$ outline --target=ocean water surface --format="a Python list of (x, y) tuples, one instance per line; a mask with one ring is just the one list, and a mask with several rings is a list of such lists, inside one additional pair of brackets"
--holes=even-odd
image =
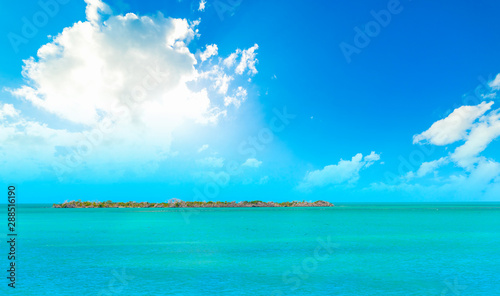
[[(16, 295), (488, 295), (500, 295), (500, 203), (447, 203), (443, 204), (340, 204), (332, 208), (256, 208), (184, 209), (54, 209), (47, 205), (18, 205), (17, 228), (18, 235)], [(1, 291), (12, 293), (4, 276)], [(2, 270), (7, 268), (7, 246), (4, 242), (4, 262)]]

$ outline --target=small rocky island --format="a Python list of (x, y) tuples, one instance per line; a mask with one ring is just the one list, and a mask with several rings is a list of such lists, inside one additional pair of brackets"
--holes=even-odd
[(59, 204), (53, 204), (53, 208), (228, 208), (251, 207), (333, 207), (333, 204), (325, 201), (320, 200), (315, 202), (300, 201), (284, 202), (280, 203), (259, 201), (223, 202), (219, 201), (215, 202), (210, 201), (206, 202), (194, 201), (184, 201), (176, 199), (166, 202), (159, 203), (139, 202), (135, 202), (131, 201), (127, 202), (114, 202), (109, 200), (104, 202), (92, 201), (80, 201), (82, 200), (66, 202)]

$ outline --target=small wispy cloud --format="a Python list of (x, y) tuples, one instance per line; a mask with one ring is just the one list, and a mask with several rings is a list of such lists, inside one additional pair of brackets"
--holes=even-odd
[(205, 0), (201, 0), (199, 4), (198, 12), (199, 11), (204, 11), (206, 2)]
[(260, 166), (262, 163), (262, 161), (260, 161), (254, 158), (250, 158), (248, 159), (241, 165), (244, 166), (256, 168), (260, 167)]
[(209, 147), (209, 145), (207, 144), (202, 145), (200, 148), (199, 148), (197, 152), (200, 153), (208, 149)]
[(197, 163), (200, 165), (212, 167), (216, 168), (220, 168), (224, 166), (224, 158), (216, 157), (206, 157), (206, 158), (198, 160)]

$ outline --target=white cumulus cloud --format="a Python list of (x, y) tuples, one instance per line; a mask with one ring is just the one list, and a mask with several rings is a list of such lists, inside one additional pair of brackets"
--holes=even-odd
[(241, 50), (239, 49), (237, 49), (236, 52), (232, 53), (226, 58), (223, 60), (223, 64), (228, 68), (233, 66), (235, 63), (238, 56), (241, 52)]
[(237, 64), (235, 68), (235, 73), (240, 75), (246, 72), (247, 70), (248, 74), (254, 75), (258, 73), (257, 68), (256, 70), (256, 65), (258, 61), (256, 58), (257, 52), (255, 51), (259, 48), (258, 44), (254, 44), (253, 46), (245, 50), (238, 49), (233, 53), (223, 60), (223, 64), (228, 68), (234, 67), (233, 65)]
[(307, 173), (299, 187), (302, 188), (321, 187), (322, 186), (349, 183), (355, 183), (359, 178), (359, 172), (363, 169), (368, 167), (380, 159), (380, 155), (374, 152), (370, 152), (372, 153), (364, 157), (361, 153), (356, 154), (351, 160), (345, 160), (341, 159), (336, 165), (329, 165), (320, 170), (311, 171)]
[(247, 91), (241, 86), (237, 88), (234, 95), (232, 96), (226, 96), (224, 99), (224, 105), (227, 106), (232, 104), (233, 105), (237, 108), (239, 108), (244, 101), (246, 100), (247, 96)]
[[(459, 141), (465, 142), (456, 148), (454, 152), (450, 153), (450, 160), (459, 166), (468, 170), (473, 169), (480, 159), (480, 153), (484, 151), (493, 140), (500, 136), (500, 109), (490, 110), (494, 102), (483, 102), (476, 106), (463, 106), (456, 109), (447, 117), (432, 124), (431, 128), (421, 134), (414, 136), (414, 143), (419, 143), (426, 141), (435, 145), (447, 145)], [(418, 175), (429, 172), (432, 167), (437, 168), (447, 160), (447, 157), (437, 161), (422, 164), (422, 171)]]
[(448, 157), (442, 157), (440, 159), (422, 163), (416, 173), (412, 172), (407, 173), (407, 178), (420, 177), (422, 177), (426, 175), (435, 171), (440, 167), (450, 162)]
[[(128, 166), (134, 168), (142, 164), (154, 170), (158, 162), (174, 154), (170, 150), (174, 132), (185, 130), (196, 132), (196, 127), (211, 124), (216, 125), (227, 113), (224, 97), (228, 93), (238, 94), (243, 87), (232, 84), (234, 73), (225, 67), (222, 57), (218, 64), (201, 66), (197, 61), (196, 56), (188, 47), (191, 41), (199, 36), (197, 26), (200, 21), (166, 17), (161, 13), (143, 16), (132, 13), (114, 15), (107, 5), (99, 0), (87, 0), (86, 21), (79, 21), (66, 28), (48, 43), (40, 47), (35, 57), (24, 60), (23, 73), (26, 83), (9, 91), (15, 96), (58, 118), (80, 128), (80, 132), (58, 129), (32, 119), (23, 118), (13, 105), (1, 104), (0, 117), (3, 122), (3, 136), (9, 140), (0, 144), (3, 152), (19, 144), (36, 138), (42, 152), (36, 162), (39, 172), (55, 164), (65, 167), (93, 168), (98, 171), (107, 169), (117, 176), (123, 174)], [(212, 43), (201, 55), (200, 59), (206, 59), (217, 54), (218, 46)], [(256, 74), (255, 65), (247, 55), (245, 63), (250, 75)], [(81, 141), (91, 143), (92, 149), (82, 148)], [(89, 141), (89, 134), (96, 135), (97, 140)], [(99, 126), (109, 126), (104, 133)]]
[(18, 116), (19, 115), (19, 111), (15, 109), (13, 105), (11, 104), (2, 104), (0, 101), (0, 120), (3, 120), (7, 118), (14, 118)]
[(492, 102), (488, 103), (484, 102), (476, 106), (463, 106), (457, 109), (448, 117), (433, 124), (430, 129), (414, 138), (415, 142), (419, 142), (424, 139), (434, 145), (447, 145), (460, 141), (464, 142), (446, 156), (432, 161), (422, 163), (418, 171), (408, 173), (406, 180), (416, 177), (422, 177), (430, 173), (437, 173), (439, 168), (451, 162), (455, 165), (455, 172), (444, 180), (444, 186), (457, 191), (461, 195), (467, 195), (471, 198), (484, 192), (498, 191), (500, 180), (500, 163), (481, 155), (492, 141), (500, 137), (500, 109), (491, 110)]
[(107, 14), (111, 13), (111, 10), (108, 5), (104, 3), (100, 0), (83, 0), (87, 3), (86, 10), (86, 16), (88, 21), (93, 24), (97, 24), (100, 20), (101, 18), (101, 13), (103, 14)]
[(492, 141), (500, 136), (500, 109), (497, 109), (484, 116), (476, 123), (472, 126), (468, 136), (464, 144), (456, 148), (451, 157), (459, 166), (470, 169), (478, 162), (479, 153), (483, 152)]
[(202, 54), (201, 52), (200, 57), (201, 61), (204, 61), (213, 56), (217, 55), (218, 53), (218, 48), (216, 44), (211, 44), (213, 45), (207, 45), (206, 49)]
[(494, 80), (492, 80), (489, 84), (490, 87), (494, 90), (500, 90), (500, 74), (497, 74), (497, 75)]
[(240, 62), (234, 71), (238, 74), (243, 74), (246, 69), (248, 69), (248, 72), (252, 74), (257, 74), (256, 64), (258, 61), (256, 58), (256, 51), (258, 48), (258, 44), (253, 44), (255, 45), (250, 48), (241, 52), (241, 57)]
[(471, 128), (473, 123), (482, 115), (491, 108), (493, 102), (488, 103), (484, 102), (476, 106), (463, 106), (456, 109), (449, 115), (445, 118), (434, 123), (429, 129), (422, 133), (414, 136), (413, 142), (415, 143), (428, 142), (435, 145), (447, 145), (466, 138), (467, 136), (467, 131)]

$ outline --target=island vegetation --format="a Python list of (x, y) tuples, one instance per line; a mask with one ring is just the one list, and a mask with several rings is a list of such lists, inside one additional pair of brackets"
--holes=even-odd
[(154, 203), (146, 202), (136, 202), (132, 201), (126, 202), (114, 202), (110, 200), (102, 202), (96, 201), (80, 201), (82, 200), (65, 202), (61, 204), (53, 204), (53, 208), (226, 208), (249, 207), (330, 207), (335, 206), (331, 203), (321, 200), (314, 202), (300, 201), (283, 202), (279, 203), (277, 202), (249, 201), (233, 202), (219, 201), (183, 201), (178, 199), (174, 199), (167, 202)]

